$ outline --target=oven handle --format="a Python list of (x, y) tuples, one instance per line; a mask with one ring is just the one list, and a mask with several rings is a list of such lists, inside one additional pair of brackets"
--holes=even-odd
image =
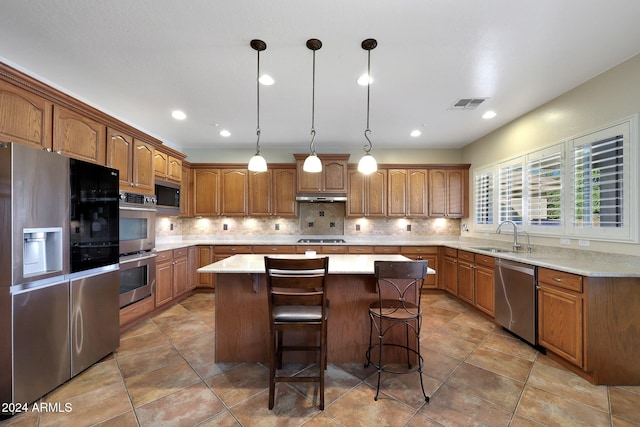
[(136, 262), (148, 259), (157, 257), (157, 255), (158, 254), (154, 253), (153, 254), (142, 256), (124, 260), (122, 260), (119, 262), (121, 265), (133, 262)]
[(122, 205), (118, 207), (121, 210), (140, 211), (151, 212), (157, 212), (157, 210), (155, 207), (153, 208), (139, 207), (127, 206), (122, 206)]

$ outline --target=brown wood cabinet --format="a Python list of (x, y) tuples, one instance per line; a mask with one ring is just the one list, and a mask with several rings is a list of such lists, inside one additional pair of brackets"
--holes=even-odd
[(187, 217), (192, 216), (193, 212), (192, 199), (193, 199), (192, 172), (190, 168), (183, 162), (182, 169), (182, 175), (180, 193), (180, 216)]
[(423, 218), (428, 216), (427, 203), (427, 181), (428, 171), (425, 169), (389, 169), (388, 172), (388, 216), (399, 217), (404, 217)]
[(166, 152), (156, 150), (154, 157), (154, 172), (156, 177), (163, 180), (180, 183), (182, 179), (182, 160), (173, 156)]
[(219, 199), (221, 178), (219, 169), (194, 169), (193, 174), (193, 193), (194, 197), (193, 204), (193, 214), (196, 216), (215, 216), (220, 215), (220, 206)]
[(156, 261), (156, 277), (155, 306), (159, 307), (184, 294), (189, 291), (188, 278), (188, 248), (180, 248), (172, 250), (162, 251), (158, 253)]
[(431, 169), (429, 172), (429, 188), (428, 192), (429, 196), (429, 216), (436, 217), (459, 218), (468, 216), (468, 169)]
[(48, 150), (52, 150), (52, 103), (38, 96), (0, 80), (0, 142), (14, 142)]
[(442, 264), (442, 288), (453, 295), (457, 296), (458, 292), (458, 253), (457, 249), (449, 248), (442, 248), (443, 261)]
[(297, 179), (297, 191), (300, 193), (346, 193), (347, 189), (347, 163), (349, 155), (326, 154), (318, 155), (322, 163), (322, 172), (318, 173), (310, 173), (303, 170), (304, 161), (308, 155), (306, 154), (293, 154), (296, 159)]
[(495, 277), (494, 268), (495, 258), (480, 254), (474, 254), (475, 265), (474, 290), (474, 307), (493, 317), (495, 316)]
[(474, 281), (474, 254), (470, 252), (459, 250), (458, 253), (458, 285), (457, 294), (458, 298), (472, 305), (474, 304), (474, 288), (475, 290)]
[(53, 105), (53, 150), (63, 155), (74, 158), (103, 165), (106, 165), (106, 126), (64, 107)]
[(575, 275), (545, 268), (538, 268), (538, 338), (539, 344), (555, 353), (579, 367), (583, 367), (584, 348), (583, 333), (583, 306), (582, 277)]
[(113, 128), (107, 128), (106, 159), (106, 165), (119, 170), (120, 188), (123, 191), (130, 191), (138, 193), (151, 195), (155, 193), (154, 185), (153, 162), (154, 147), (150, 144), (135, 138), (125, 133)]
[(249, 172), (249, 191), (248, 212), (250, 216), (267, 216), (296, 217), (298, 205), (296, 201), (296, 170), (293, 168), (274, 168), (264, 172)]
[(349, 169), (347, 181), (348, 183), (348, 196), (346, 206), (346, 216), (350, 217), (354, 216), (359, 217), (382, 217), (386, 216), (387, 202), (386, 198), (387, 188), (387, 171), (384, 169), (380, 169), (369, 175), (365, 175), (354, 169)]
[(248, 213), (248, 169), (223, 169), (220, 171), (221, 179), (221, 215), (228, 216), (246, 216)]
[[(197, 264), (197, 268), (203, 267), (210, 264), (214, 262), (215, 258), (214, 246), (210, 245), (199, 245), (197, 247), (198, 259)], [(214, 275), (209, 273), (197, 273), (197, 287), (208, 288), (214, 288)]]
[(414, 260), (424, 260), (428, 261), (428, 266), (436, 271), (436, 274), (430, 274), (425, 278), (424, 289), (435, 289), (439, 287), (438, 273), (439, 269), (439, 247), (435, 246), (402, 246), (400, 254)]
[(187, 253), (188, 261), (187, 279), (188, 285), (188, 289), (192, 290), (197, 287), (197, 282), (198, 256), (198, 246), (190, 246), (188, 249), (188, 255)]

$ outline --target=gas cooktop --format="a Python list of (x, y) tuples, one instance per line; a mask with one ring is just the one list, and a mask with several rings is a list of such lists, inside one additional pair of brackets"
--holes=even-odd
[(297, 243), (345, 243), (347, 242), (343, 239), (334, 239), (330, 238), (318, 239), (308, 239), (302, 238), (297, 241)]

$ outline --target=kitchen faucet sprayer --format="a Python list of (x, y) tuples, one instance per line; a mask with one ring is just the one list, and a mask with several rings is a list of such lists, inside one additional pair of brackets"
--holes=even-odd
[(496, 231), (497, 234), (500, 234), (502, 229), (503, 225), (508, 224), (512, 225), (514, 230), (513, 235), (514, 233), (514, 238), (513, 247), (514, 251), (517, 251), (521, 246), (522, 245), (518, 244), (517, 237), (518, 233), (517, 228), (517, 224), (514, 222), (510, 220), (505, 220), (500, 223)]

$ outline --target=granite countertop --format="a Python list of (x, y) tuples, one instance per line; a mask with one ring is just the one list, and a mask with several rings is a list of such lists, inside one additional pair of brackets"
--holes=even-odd
[[(345, 237), (346, 243), (332, 244), (324, 244), (346, 246), (367, 245), (402, 246), (441, 246), (478, 253), (540, 267), (544, 267), (590, 277), (640, 277), (640, 257), (591, 251), (572, 251), (549, 247), (534, 247), (533, 253), (521, 252), (512, 252), (501, 242), (473, 242), (464, 240), (438, 239), (427, 239), (396, 240), (390, 235), (390, 239), (382, 240), (378, 237), (369, 241), (361, 238), (355, 239)], [(227, 239), (208, 238), (170, 242), (163, 242), (157, 245), (156, 251), (168, 250), (197, 245), (296, 245), (300, 236), (288, 236), (275, 238), (271, 236), (257, 236), (240, 238), (231, 240)], [(479, 249), (484, 247), (494, 247), (501, 248), (505, 252), (495, 252)]]
[[(330, 255), (317, 255), (318, 257), (325, 256), (329, 256), (329, 274), (374, 274), (374, 261), (405, 261), (409, 259), (401, 255), (363, 255), (334, 254)], [(264, 258), (265, 254), (238, 254), (197, 269), (198, 273), (264, 273), (265, 269)], [(272, 257), (291, 258), (305, 258), (306, 255), (268, 255)], [(429, 267), (429, 274), (435, 274), (435, 270)]]

